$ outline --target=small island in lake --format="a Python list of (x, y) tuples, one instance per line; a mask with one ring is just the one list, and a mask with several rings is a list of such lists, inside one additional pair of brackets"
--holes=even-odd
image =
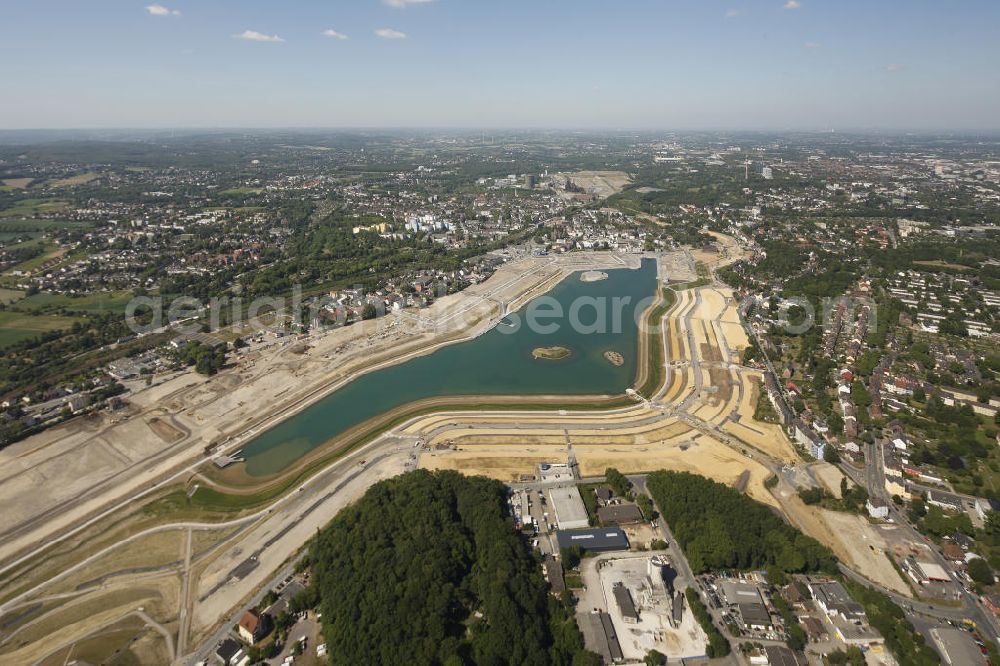
[(538, 347), (532, 350), (532, 357), (536, 359), (557, 360), (561, 360), (567, 358), (572, 354), (571, 350), (565, 347), (557, 346), (553, 346), (549, 347)]
[(608, 279), (608, 273), (601, 271), (592, 270), (583, 272), (580, 276), (580, 280), (583, 282), (594, 282)]
[(605, 351), (603, 355), (605, 359), (615, 366), (622, 366), (624, 363), (624, 358), (622, 354), (616, 351), (608, 350), (610, 351)]

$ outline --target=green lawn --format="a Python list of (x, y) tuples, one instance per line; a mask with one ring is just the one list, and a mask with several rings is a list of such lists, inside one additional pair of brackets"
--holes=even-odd
[(22, 341), (30, 339), (38, 335), (38, 331), (0, 328), (0, 350), (8, 346), (13, 345)]
[[(636, 388), (637, 392), (646, 398), (650, 398), (663, 383), (665, 371), (663, 357), (664, 351), (663, 346), (664, 342), (663, 333), (660, 329), (661, 320), (666, 313), (673, 305), (676, 299), (676, 293), (669, 289), (663, 289), (664, 302), (652, 309), (647, 316), (646, 325), (648, 329), (649, 345), (649, 372), (644, 383)], [(665, 330), (669, 331), (668, 326), (664, 326)]]
[(694, 281), (686, 283), (677, 284), (677, 285), (673, 287), (676, 290), (685, 290), (698, 288), (706, 286), (710, 284), (710, 280), (706, 278), (699, 278)]

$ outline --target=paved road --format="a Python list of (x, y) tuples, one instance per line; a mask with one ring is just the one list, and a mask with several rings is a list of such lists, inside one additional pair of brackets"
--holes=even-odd
[[(1000, 624), (990, 611), (986, 610), (975, 596), (963, 591), (961, 597), (962, 607), (955, 609), (916, 602), (908, 597), (904, 597), (865, 578), (861, 575), (841, 565), (842, 570), (860, 583), (883, 592), (904, 608), (912, 608), (926, 615), (947, 620), (970, 618), (989, 636), (1000, 643)], [(866, 459), (869, 463), (864, 470), (860, 471), (845, 463), (839, 465), (842, 471), (856, 483), (865, 487), (871, 496), (880, 497), (886, 500), (889, 506), (890, 515), (896, 524), (906, 531), (913, 541), (920, 542), (926, 541), (909, 523), (907, 519), (895, 506), (884, 490), (884, 468), (882, 459), (877, 445), (870, 445), (866, 452)], [(746, 322), (741, 313), (740, 317), (743, 326), (757, 343), (762, 353), (766, 367), (777, 378), (774, 367), (756, 331)], [(948, 571), (952, 567), (932, 548), (934, 559)], [(787, 403), (784, 394), (780, 398)]]
[[(238, 565), (222, 584), (226, 584), (238, 569), (248, 564), (254, 567), (266, 549), (279, 541), (287, 532), (364, 473), (390, 457), (400, 455), (413, 447), (400, 447), (398, 438), (388, 433), (368, 445), (337, 461), (309, 479), (302, 486), (303, 490), (286, 496), (303, 504), (292, 521), (288, 522), (283, 528), (251, 552), (243, 562)], [(201, 643), (193, 653), (179, 656), (179, 662), (187, 664), (193, 664), (208, 658), (218, 643), (229, 635), (231, 628), (247, 610), (257, 606), (268, 591), (294, 572), (295, 566), (308, 552), (303, 551), (267, 580), (247, 602), (242, 605), (223, 622), (212, 636)], [(367, 460), (364, 466), (357, 465), (360, 459)], [(265, 511), (271, 513), (271, 507)]]
[(215, 530), (238, 526), (250, 523), (267, 514), (270, 510), (265, 509), (238, 519), (216, 523), (182, 522), (159, 526), (142, 531), (104, 548), (53, 577), (19, 594), (0, 605), (0, 614), (6, 613), (18, 607), (31, 595), (46, 587), (68, 576), (74, 572), (128, 543), (157, 533), (181, 529), (196, 530)]
[(202, 661), (209, 661), (217, 645), (232, 634), (232, 627), (236, 624), (245, 612), (259, 605), (269, 590), (280, 581), (294, 573), (295, 567), (305, 554), (303, 554), (281, 569), (272, 579), (271, 584), (262, 587), (247, 601), (232, 614), (233, 619), (222, 623), (213, 635), (203, 641), (195, 651), (188, 655), (182, 655), (177, 658), (177, 662), (191, 666)]
[(193, 529), (187, 528), (185, 536), (185, 552), (182, 573), (182, 582), (180, 598), (179, 624), (176, 654), (184, 655), (190, 624), (191, 598), (191, 567), (193, 544)]
[[(677, 578), (675, 582), (675, 589), (685, 589), (691, 586), (702, 597), (696, 578), (689, 564), (666, 521), (661, 518), (657, 522), (657, 530), (661, 537), (667, 544), (671, 563), (677, 572)], [(710, 604), (706, 603), (706, 608), (712, 617), (716, 626), (723, 634), (734, 648), (737, 644), (736, 639), (730, 635), (726, 626), (722, 619), (718, 609), (712, 608)], [(646, 486), (646, 475), (628, 475), (627, 477), (632, 483), (637, 494), (643, 494), (653, 500)], [(741, 664), (735, 650), (729, 656), (723, 659), (715, 660), (711, 663), (724, 663)], [(688, 608), (685, 612), (692, 612)]]
[[(880, 590), (893, 597), (896, 602), (905, 608), (909, 607), (925, 615), (951, 620), (973, 619), (982, 633), (1000, 643), (1000, 625), (993, 613), (984, 607), (977, 596), (967, 592), (956, 577), (953, 565), (942, 556), (935, 545), (931, 543), (910, 524), (907, 516), (897, 508), (885, 490), (884, 462), (882, 455), (883, 442), (878, 441), (866, 447), (866, 465), (864, 470), (860, 471), (846, 463), (841, 463), (839, 468), (855, 482), (866, 487), (871, 497), (879, 497), (886, 501), (889, 508), (889, 516), (910, 541), (927, 544), (933, 561), (950, 574), (958, 591), (962, 605), (956, 609), (943, 606), (914, 601), (910, 598), (894, 594), (885, 589)], [(871, 586), (871, 582), (854, 574), (856, 578)]]

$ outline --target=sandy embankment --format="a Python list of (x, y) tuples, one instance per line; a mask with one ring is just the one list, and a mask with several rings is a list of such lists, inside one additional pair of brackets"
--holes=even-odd
[[(240, 356), (236, 369), (206, 380), (191, 372), (130, 396), (138, 413), (117, 423), (99, 422), (82, 429), (76, 420), (0, 451), (0, 468), (9, 471), (0, 478), (0, 502), (21, 509), (0, 528), (0, 562), (53, 536), (101, 509), (153, 488), (153, 481), (203, 461), (205, 447), (222, 444), (232, 451), (264, 429), (296, 413), (363, 372), (478, 335), (496, 323), (505, 311), (509, 312), (555, 285), (573, 271), (582, 269), (636, 267), (639, 258), (608, 253), (595, 253), (584, 256), (524, 259), (501, 267), (490, 279), (459, 294), (444, 296), (424, 311), (393, 313), (381, 319), (314, 335), (302, 341), (289, 339), (269, 341), (267, 348)], [(166, 427), (186, 434), (183, 438), (166, 444), (156, 435)], [(162, 422), (156, 430), (149, 425), (154, 417)]]
[[(503, 314), (502, 304), (507, 303), (507, 312), (553, 286), (570, 272), (580, 269), (580, 256), (572, 262), (531, 261), (536, 270), (526, 271), (521, 267), (506, 267), (486, 285), (452, 298), (451, 309), (444, 308), (445, 298), (438, 302), (439, 311), (420, 311), (414, 318), (422, 320), (415, 330), (403, 330), (401, 314), (392, 325), (370, 330), (363, 325), (342, 329), (304, 341), (311, 347), (304, 349), (300, 341), (274, 341), (269, 349), (245, 355), (236, 370), (209, 380), (188, 376), (173, 379), (136, 396), (133, 403), (139, 413), (124, 422), (100, 427), (101, 436), (119, 437), (139, 427), (146, 428), (145, 441), (182, 436), (184, 440), (157, 463), (138, 470), (141, 461), (106, 456), (93, 470), (84, 468), (87, 483), (123, 480), (114, 490), (78, 503), (96, 507), (128, 492), (127, 472), (149, 480), (173, 464), (185, 464), (185, 459), (201, 463), (204, 445), (227, 437), (260, 413), (259, 404), (290, 405), (275, 421), (312, 402), (323, 391), (384, 362), (398, 362), (417, 353), (426, 353), (435, 345), (451, 343), (485, 331)], [(42, 466), (51, 474), (54, 454), (62, 444), (63, 450), (77, 449), (75, 458), (101, 449), (95, 433), (51, 431), (47, 440), (36, 439), (16, 452), (27, 468)], [(343, 505), (335, 499), (295, 529), (302, 530), (303, 539), (282, 539), (292, 550)], [(199, 611), (195, 626), (209, 622), (247, 590), (248, 581), (232, 591), (233, 596), (221, 595)], [(637, 261), (616, 259), (605, 261), (609, 268), (621, 268)], [(55, 483), (49, 505), (58, 508), (63, 499)], [(533, 397), (536, 402), (565, 401), (565, 396)], [(400, 467), (389, 465), (379, 469), (379, 475), (399, 473)], [(267, 425), (260, 419), (245, 434), (250, 437)], [(6, 481), (24, 479), (22, 472), (8, 473)], [(63, 512), (67, 526), (72, 514), (83, 515), (84, 510)], [(281, 559), (285, 554), (271, 551), (266, 556)], [(23, 540), (39, 537), (37, 532), (26, 534)], [(601, 256), (586, 258), (592, 265)], [(260, 567), (261, 576), (273, 567)], [(257, 540), (240, 538), (243, 545)], [(606, 398), (594, 397), (591, 401), (606, 402)], [(241, 443), (233, 439), (233, 449)], [(60, 521), (48, 521), (47, 527)]]

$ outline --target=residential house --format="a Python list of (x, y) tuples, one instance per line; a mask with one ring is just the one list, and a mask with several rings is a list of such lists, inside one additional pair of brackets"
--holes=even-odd
[(267, 616), (259, 613), (253, 609), (246, 611), (240, 620), (237, 627), (240, 638), (250, 645), (254, 644), (266, 635)]

